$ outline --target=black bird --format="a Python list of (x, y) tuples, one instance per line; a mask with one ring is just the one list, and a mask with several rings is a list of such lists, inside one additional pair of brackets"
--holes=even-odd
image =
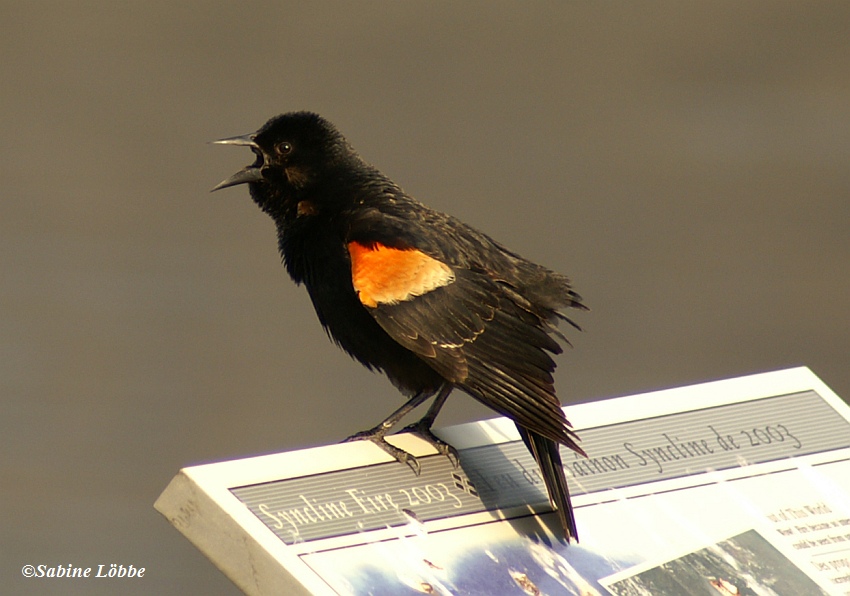
[(389, 444), (383, 437), (403, 416), (435, 394), (434, 403), (420, 421), (408, 427), (457, 463), (457, 452), (429, 431), (449, 393), (456, 387), (515, 422), (521, 436), (540, 468), (548, 493), (568, 540), (578, 536), (559, 450), (560, 444), (584, 455), (556, 397), (553, 376), (555, 365), (551, 355), (563, 351), (553, 335), (567, 341), (556, 326), (559, 319), (576, 326), (559, 309), (586, 309), (566, 277), (529, 261), (457, 219), (424, 206), (359, 156), (332, 123), (311, 112), (293, 112), (274, 117), (255, 133), (215, 142), (249, 147), (256, 156), (255, 162), (218, 184), (213, 190), (247, 183), (254, 202), (276, 222), (279, 248), (291, 279), (306, 286), (322, 326), (341, 348), (369, 369), (383, 372), (410, 400), (380, 424), (349, 439), (369, 439), (418, 473), (416, 458)]

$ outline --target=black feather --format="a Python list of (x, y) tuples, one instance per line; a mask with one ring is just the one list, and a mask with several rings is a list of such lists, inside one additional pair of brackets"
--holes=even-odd
[[(587, 310), (568, 278), (527, 260), (487, 236), (452, 217), (425, 207), (360, 158), (334, 126), (315, 114), (300, 112), (274, 117), (252, 137), (257, 161), (246, 168), (252, 199), (276, 221), (279, 245), (287, 271), (297, 283), (305, 283), (323, 327), (343, 349), (369, 368), (384, 372), (404, 393), (421, 396), (432, 394), (449, 383), (514, 421), (539, 467), (567, 538), (577, 536), (558, 445), (583, 453), (555, 395), (552, 355), (562, 352), (558, 339), (569, 343), (556, 324), (560, 319), (580, 329), (561, 309)], [(449, 268), (454, 276), (439, 287), (407, 293), (402, 300), (363, 304), (353, 286), (350, 244), (417, 251)]]

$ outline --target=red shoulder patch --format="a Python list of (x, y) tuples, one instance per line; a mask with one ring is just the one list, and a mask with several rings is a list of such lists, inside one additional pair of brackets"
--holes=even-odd
[(367, 246), (354, 241), (347, 245), (351, 259), (353, 286), (360, 300), (365, 306), (374, 308), (381, 304), (392, 304), (411, 299), (453, 282), (456, 276), (449, 266), (415, 249), (397, 249), (378, 244)]

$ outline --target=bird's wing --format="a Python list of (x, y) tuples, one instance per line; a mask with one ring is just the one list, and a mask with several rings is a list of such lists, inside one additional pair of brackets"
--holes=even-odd
[(549, 353), (561, 353), (561, 347), (547, 332), (551, 324), (544, 315), (524, 307), (512, 298), (512, 290), (482, 269), (453, 266), (412, 246), (390, 246), (381, 242), (362, 238), (348, 241), (353, 287), (364, 307), (394, 340), (420, 357), (445, 378), (490, 407), (526, 428), (579, 451), (555, 393), (552, 374), (555, 365)]

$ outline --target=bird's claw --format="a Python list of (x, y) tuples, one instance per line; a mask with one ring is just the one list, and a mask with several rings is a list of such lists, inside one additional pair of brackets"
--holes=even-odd
[(459, 452), (451, 445), (435, 436), (430, 429), (430, 425), (423, 420), (419, 421), (409, 425), (402, 430), (402, 432), (409, 432), (418, 436), (430, 444), (441, 454), (447, 457), (452, 464), (454, 468), (459, 468)]
[(374, 441), (376, 437), (383, 438), (383, 434), (379, 435), (375, 432), (375, 429), (370, 429), (372, 430), (362, 431), (354, 434), (346, 438), (341, 441), (343, 443), (352, 442), (360, 440), (370, 440)]
[(405, 463), (411, 469), (416, 476), (420, 476), (421, 472), (421, 465), (416, 457), (402, 450), (398, 449), (399, 454), (393, 456), (400, 462)]
[(414, 473), (418, 477), (421, 473), (421, 465), (416, 457), (405, 451), (391, 444), (385, 439), (386, 429), (379, 426), (373, 429), (359, 432), (343, 440), (342, 443), (364, 440), (369, 440), (384, 451), (390, 455), (400, 463), (406, 464)]

